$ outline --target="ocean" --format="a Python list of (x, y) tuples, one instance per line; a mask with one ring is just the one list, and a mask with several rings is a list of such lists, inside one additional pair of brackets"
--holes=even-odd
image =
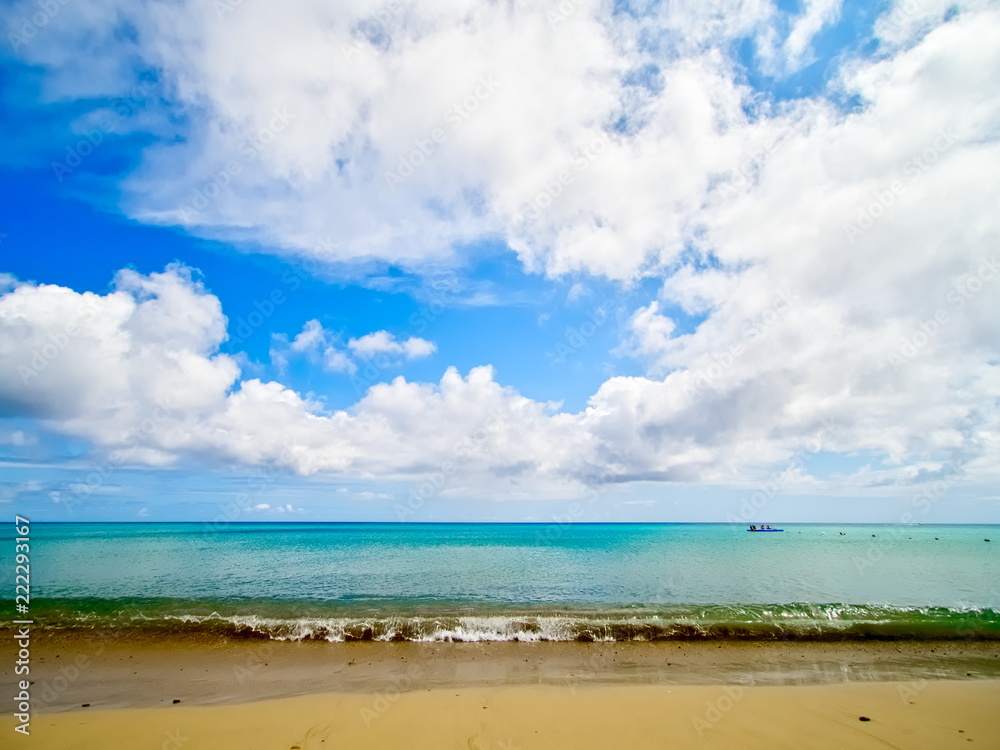
[[(1000, 526), (933, 526), (785, 525), (783, 533), (755, 534), (730, 524), (393, 524), (343, 523), (206, 525), (198, 523), (36, 523), (31, 525), (31, 618), (43, 629), (111, 628), (119, 632), (278, 639), (456, 641), (600, 641), (730, 639), (789, 640), (934, 639), (1000, 640)], [(12, 529), (3, 531), (13, 551)]]

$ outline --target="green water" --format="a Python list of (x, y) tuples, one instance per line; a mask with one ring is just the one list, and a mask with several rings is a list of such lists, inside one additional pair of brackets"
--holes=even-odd
[(653, 640), (663, 638), (1000, 638), (1000, 535), (990, 526), (785, 526), (785, 533), (753, 534), (732, 525), (644, 524), (234, 524), (219, 528), (197, 524), (32, 524), (32, 616), (48, 627), (114, 627), (217, 632), (279, 638), (450, 640)]

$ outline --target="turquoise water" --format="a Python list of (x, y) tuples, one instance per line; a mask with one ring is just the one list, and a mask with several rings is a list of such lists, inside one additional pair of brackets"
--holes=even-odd
[(716, 637), (777, 638), (951, 637), (1000, 639), (1000, 528), (985, 526), (785, 526), (785, 533), (753, 534), (733, 525), (655, 524), (232, 524), (218, 529), (200, 524), (33, 524), (32, 529), (32, 616), (51, 627), (103, 626), (219, 632), (277, 638), (457, 640), (600, 640)]

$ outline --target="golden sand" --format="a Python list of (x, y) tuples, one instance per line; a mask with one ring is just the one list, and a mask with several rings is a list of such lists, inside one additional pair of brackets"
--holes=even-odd
[(603, 748), (913, 748), (1000, 748), (1000, 680), (946, 681), (765, 687), (705, 686), (623, 686), (575, 688), (512, 686), (471, 689), (433, 689), (398, 693), (313, 695), (234, 705), (180, 706), (146, 709), (81, 710), (35, 716), (29, 739), (12, 734), (12, 721), (4, 720), (5, 746), (49, 750), (97, 749), (244, 750), (421, 749), (504, 750)]
[[(990, 642), (716, 643), (502, 643), (468, 644), (278, 642), (222, 639), (210, 642), (182, 637), (133, 638), (119, 633), (45, 634), (32, 644), (30, 737), (19, 735), (10, 712), (0, 718), (0, 747), (30, 750), (280, 750), (333, 748), (506, 750), (590, 748), (1000, 748), (1000, 644)], [(0, 675), (6, 685), (16, 685), (10, 643), (0, 644)]]

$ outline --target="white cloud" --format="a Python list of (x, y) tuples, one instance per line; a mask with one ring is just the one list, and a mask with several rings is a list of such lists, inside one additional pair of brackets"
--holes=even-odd
[[(341, 261), (373, 259), (438, 270), (466, 240), (499, 235), (531, 270), (632, 280), (641, 274), (665, 276), (660, 296), (635, 310), (628, 349), (649, 365), (648, 376), (610, 378), (576, 415), (528, 399), (494, 381), (491, 367), (446, 371), (438, 383), (395, 381), (374, 386), (352, 409), (330, 413), (278, 383), (242, 380), (236, 362), (216, 350), (226, 333), (220, 305), (180, 268), (147, 277), (122, 271), (111, 295), (80, 294), (59, 287), (22, 285), (0, 298), (0, 346), (7, 371), (0, 381), (0, 406), (151, 464), (191, 454), (357, 476), (413, 475), (436, 471), (466, 444), (460, 473), (558, 483), (601, 477), (728, 482), (759, 466), (781, 463), (812, 438), (828, 451), (885, 454), (891, 465), (860, 471), (849, 481), (861, 486), (918, 481), (921, 467), (957, 460), (969, 481), (996, 481), (1000, 385), (996, 355), (1000, 301), (989, 264), (999, 246), (1000, 14), (992, 4), (936, 2), (900, 4), (877, 25), (881, 57), (845, 61), (829, 92), (860, 102), (847, 113), (820, 96), (771, 107), (741, 81), (727, 46), (745, 34), (765, 41), (777, 26), (771, 3), (664, 3), (641, 23), (587, 2), (553, 26), (544, 11), (463, 2), (403, 5), (373, 42), (357, 31), (362, 6), (243, 4), (220, 20), (209, 3), (161, 5), (137, 21), (136, 55), (162, 69), (164, 94), (196, 124), (185, 136), (152, 146), (125, 191), (131, 215), (213, 236), (249, 236), (292, 252)], [(84, 37), (91, 48), (118, 50), (78, 7), (67, 5), (66, 22), (22, 53), (59, 72), (48, 85), (63, 96), (115, 88), (125, 80), (121, 61), (101, 58), (84, 81), (68, 63)], [(429, 355), (434, 344), (378, 331), (338, 347), (316, 321), (283, 347), (348, 372), (352, 357)], [(775, 43), (780, 70), (806, 60), (812, 39), (834, 16), (837, 3), (809, 3), (785, 46)], [(202, 209), (182, 207), (233, 159), (241, 171)], [(295, 118), (250, 157), (239, 154), (285, 107)], [(672, 304), (702, 320), (686, 331), (664, 311)], [(428, 157), (412, 158), (440, 126), (447, 136)], [(400, 185), (386, 182), (402, 160), (419, 163)], [(135, 431), (160, 402), (167, 412), (149, 433)], [(60, 367), (45, 365), (48, 350), (57, 351)]]
[(311, 361), (320, 363), (328, 371), (352, 375), (357, 369), (356, 364), (352, 361), (347, 352), (339, 348), (339, 336), (323, 327), (319, 320), (313, 319), (305, 323), (301, 332), (290, 341), (287, 336), (280, 334), (273, 334), (270, 352), (271, 360), (283, 371), (287, 366), (290, 358), (294, 356), (304, 356)]
[(840, 14), (843, 0), (805, 0), (804, 7), (801, 13), (791, 21), (791, 26), (781, 44), (780, 57), (775, 61), (775, 50), (770, 47), (774, 42), (772, 37), (769, 41), (769, 48), (764, 52), (778, 73), (792, 72), (811, 62), (811, 58), (807, 53), (814, 37), (825, 27), (836, 21)]
[(350, 349), (356, 356), (367, 359), (373, 358), (379, 354), (385, 354), (401, 356), (407, 359), (413, 359), (428, 356), (436, 351), (436, 346), (433, 342), (417, 337), (411, 337), (401, 341), (396, 339), (394, 335), (384, 330), (380, 330), (358, 338), (353, 338), (347, 343)]
[[(668, 436), (696, 432), (696, 419), (708, 418), (738, 440), (705, 455), (714, 462), (731, 451), (730, 461), (765, 460), (785, 443), (803, 440), (826, 417), (841, 426), (823, 441), (828, 450), (884, 453), (893, 462), (949, 457), (981, 477), (997, 477), (984, 456), (996, 446), (1000, 384), (994, 346), (1000, 305), (994, 270), (1000, 221), (991, 204), (1000, 187), (995, 165), (1000, 162), (998, 85), (1000, 14), (962, 15), (921, 38), (920, 43), (890, 59), (850, 68), (842, 87), (866, 99), (864, 110), (848, 115), (816, 111), (808, 128), (774, 126), (770, 135), (777, 145), (767, 150), (750, 179), (735, 182), (735, 195), (719, 196), (705, 214), (702, 247), (714, 253), (724, 270), (684, 271), (667, 280), (662, 295), (693, 312), (710, 312), (694, 333), (666, 337), (655, 307), (642, 308), (633, 319), (634, 347), (658, 371), (670, 371), (663, 384), (617, 379), (604, 384), (594, 400), (627, 425), (640, 420)], [(904, 475), (887, 468), (865, 481), (908, 481)], [(776, 304), (779, 293), (791, 299), (791, 306)], [(656, 447), (647, 434), (642, 446)]]
[(297, 508), (290, 504), (280, 505), (273, 506), (267, 503), (259, 503), (250, 508), (251, 511), (261, 513), (276, 513), (280, 514), (291, 513), (299, 513), (304, 511), (302, 507)]
[(357, 365), (351, 360), (346, 352), (329, 347), (324, 352), (324, 365), (326, 369), (332, 372), (344, 373), (350, 375), (357, 371)]
[(320, 362), (327, 371), (352, 375), (358, 371), (358, 364), (355, 359), (369, 360), (379, 358), (381, 368), (403, 360), (410, 360), (428, 356), (436, 351), (436, 345), (431, 341), (416, 336), (400, 340), (384, 329), (348, 341), (346, 347), (340, 348), (338, 334), (324, 328), (318, 320), (313, 319), (306, 322), (301, 332), (290, 341), (282, 334), (273, 335), (270, 354), (272, 361), (283, 370), (291, 356), (302, 355), (315, 362)]
[[(576, 441), (562, 417), (549, 418), (555, 406), (532, 402), (495, 383), (489, 366), (472, 370), (466, 378), (449, 368), (438, 385), (409, 383), (401, 378), (372, 387), (350, 411), (330, 412), (275, 382), (241, 381), (235, 359), (217, 352), (224, 337), (224, 319), (217, 299), (202, 288), (184, 268), (174, 266), (145, 278), (128, 271), (118, 275), (117, 290), (103, 297), (53, 286), (23, 285), (0, 298), (0, 349), (4, 352), (0, 399), (7, 413), (39, 417), (51, 428), (91, 440), (122, 462), (162, 464), (187, 456), (248, 463), (275, 463), (302, 474), (326, 471), (365, 476), (381, 473), (417, 473), (466, 452), (469, 467), (524, 471), (530, 466), (556, 472)], [(541, 429), (522, 439), (521, 431), (532, 422)], [(544, 447), (549, 440), (560, 446), (554, 451)]]
[(358, 499), (365, 500), (392, 499), (392, 495), (385, 493), (379, 493), (371, 491), (362, 491), (355, 494)]
[(152, 449), (139, 433), (166, 410), (182, 412), (192, 421), (219, 408), (239, 370), (233, 358), (216, 352), (224, 338), (226, 323), (218, 299), (206, 292), (185, 267), (171, 266), (165, 272), (142, 276), (128, 269), (118, 273), (114, 292), (107, 295), (79, 294), (59, 286), (23, 284), (0, 298), (0, 351), (4, 352), (0, 382), (0, 402), (7, 411), (50, 421), (67, 433), (92, 439), (102, 446), (128, 446), (126, 453), (148, 463), (169, 460), (171, 436), (163, 436), (162, 449)]
[(572, 303), (586, 296), (589, 292), (588, 288), (584, 284), (577, 282), (572, 285), (567, 293), (566, 299), (568, 303)]
[[(423, 271), (462, 261), (456, 247), (487, 236), (504, 238), (529, 269), (558, 274), (583, 272), (623, 279), (675, 265), (704, 222), (704, 207), (718, 201), (718, 175), (732, 173), (746, 154), (786, 128), (794, 115), (815, 127), (838, 114), (804, 99), (792, 114), (766, 103), (745, 83), (732, 54), (735, 40), (750, 39), (783, 71), (805, 63), (815, 35), (838, 17), (841, 0), (808, 0), (794, 17), (765, 0), (678, 0), (609, 15), (607, 3), (583, 0), (563, 9), (445, 0), (372, 7), (350, 0), (303, 0), (277, 8), (249, 1), (219, 13), (213, 4), (186, 2), (152, 6), (106, 0), (99, 4), (61, 6), (57, 22), (16, 51), (29, 63), (47, 69), (47, 93), (52, 99), (126, 93), (134, 64), (157, 70), (156, 89), (143, 98), (143, 118), (160, 116), (141, 164), (124, 186), (124, 209), (143, 221), (177, 225), (213, 238), (229, 238), (329, 261), (387, 261)], [(875, 25), (887, 51), (906, 54), (957, 8), (961, 24), (991, 28), (997, 10), (988, 2), (902, 1)], [(36, 7), (24, 0), (9, 15), (16, 20)], [(80, 72), (75, 51), (88, 50), (87, 75)], [(977, 53), (976, 46), (955, 54), (954, 63)], [(106, 19), (115, 17), (131, 33), (121, 34)]]
[(29, 445), (33, 445), (37, 443), (37, 436), (32, 434), (28, 434), (23, 430), (0, 430), (0, 445), (5, 445), (21, 447)]
[[(896, 372), (886, 361), (885, 338), (865, 345), (866, 329), (828, 341), (808, 336), (825, 306), (803, 306), (801, 318), (793, 315), (795, 300), (751, 338), (721, 319), (711, 318), (703, 324), (719, 338), (731, 333), (746, 349), (727, 363), (715, 353), (704, 353), (706, 333), (680, 339), (671, 355), (675, 369), (662, 381), (618, 377), (605, 382), (580, 414), (559, 413), (557, 404), (537, 403), (495, 382), (491, 367), (475, 368), (464, 377), (449, 367), (438, 384), (409, 383), (402, 378), (376, 385), (350, 410), (329, 412), (276, 382), (242, 381), (232, 359), (216, 352), (223, 335), (218, 304), (183, 268), (172, 267), (162, 274), (119, 276), (120, 289), (97, 299), (62, 288), (25, 285), (0, 298), (0, 346), (5, 353), (2, 400), (8, 413), (37, 414), (51, 428), (81, 437), (131, 463), (157, 465), (186, 457), (252, 464), (275, 464), (301, 474), (323, 472), (354, 477), (442, 477), (472, 496), (477, 485), (511, 497), (529, 496), (541, 486), (553, 494), (589, 481), (669, 480), (714, 482), (738, 480), (745, 469), (783, 462), (810, 437), (827, 451), (881, 450), (897, 462), (920, 461), (943, 451), (958, 456), (965, 470), (987, 478), (997, 471), (988, 458), (998, 442), (997, 414), (987, 406), (1000, 394), (1000, 382), (974, 348), (957, 360), (954, 346), (934, 347)], [(53, 341), (85, 303), (97, 311), (66, 340), (49, 365), (23, 381), (14, 374), (33, 358), (39, 342)], [(975, 332), (975, 318), (955, 318), (948, 333), (961, 339)], [(951, 386), (955, 373), (941, 365), (954, 360), (964, 373), (962, 386)], [(893, 482), (912, 481), (919, 473), (897, 474)], [(100, 331), (104, 348), (95, 356), (95, 332)], [(745, 291), (733, 304), (747, 304), (755, 295)], [(821, 329), (839, 335), (828, 318)], [(914, 393), (926, 399), (914, 409)]]
[(875, 31), (881, 46), (888, 52), (911, 46), (940, 25), (952, 13), (971, 13), (996, 9), (995, 3), (990, 0), (965, 0), (958, 2), (951, 0), (894, 0), (885, 13), (876, 20)]
[(326, 345), (326, 333), (318, 320), (314, 320), (307, 321), (302, 330), (293, 340), (289, 345), (290, 351), (301, 352), (306, 352), (317, 349)]
[[(129, 89), (126, 73), (134, 63), (157, 70), (158, 88), (144, 99), (143, 116), (162, 115), (150, 128), (158, 137), (124, 186), (124, 209), (139, 220), (185, 227), (195, 234), (244, 241), (328, 261), (386, 261), (421, 270), (459, 261), (455, 247), (486, 236), (504, 237), (528, 267), (556, 274), (579, 271), (629, 279), (649, 264), (670, 263), (683, 250), (687, 232), (711, 182), (744, 148), (753, 93), (737, 80), (729, 54), (735, 39), (762, 34), (774, 24), (776, 11), (767, 0), (673, 1), (630, 13), (610, 13), (607, 3), (581, 0), (568, 9), (455, 0), (371, 6), (351, 0), (303, 0), (277, 8), (247, 1), (219, 17), (213, 4), (186, 2), (152, 6), (107, 0), (98, 7), (61, 6), (59, 22), (18, 51), (28, 63), (48, 69), (47, 84), (59, 97), (121, 94)], [(81, 76), (73, 51), (88, 51), (88, 76)], [(119, 33), (106, 19), (115, 17), (130, 33)], [(26, 0), (19, 6), (26, 14), (36, 7)]]
[(630, 328), (634, 335), (632, 347), (638, 356), (645, 357), (656, 355), (661, 356), (669, 349), (675, 346), (672, 334), (676, 327), (674, 321), (659, 312), (659, 303), (654, 301), (647, 306), (639, 308), (633, 315), (629, 322)]
[(0, 503), (8, 503), (18, 499), (20, 496), (40, 493), (46, 490), (49, 486), (48, 484), (39, 480), (28, 480), (26, 481), (0, 481)]
[(680, 306), (688, 315), (696, 315), (706, 313), (719, 307), (732, 295), (739, 280), (736, 274), (716, 269), (708, 269), (696, 271), (690, 266), (683, 266), (675, 273), (665, 280), (661, 292), (661, 297)]

